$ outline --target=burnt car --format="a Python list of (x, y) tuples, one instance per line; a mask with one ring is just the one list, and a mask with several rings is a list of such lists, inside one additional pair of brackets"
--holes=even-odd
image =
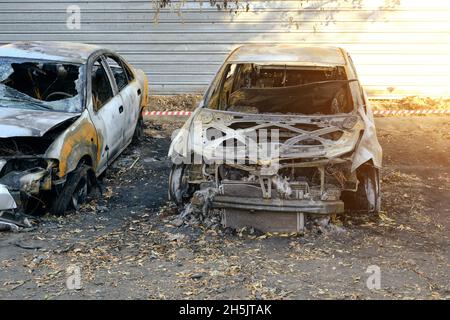
[(230, 54), (216, 75), (199, 106), (174, 138), (169, 153), (173, 163), (169, 184), (169, 198), (181, 206), (198, 195), (211, 208), (222, 209), (223, 225), (235, 227), (248, 225), (255, 226), (264, 231), (300, 230), (304, 228), (306, 217), (342, 213), (345, 209), (359, 211), (378, 212), (380, 205), (380, 184), (379, 169), (382, 163), (382, 151), (377, 139), (372, 112), (368, 100), (360, 83), (350, 55), (342, 48), (288, 45), (270, 46), (249, 45), (239, 47)]
[(20, 42), (0, 46), (0, 212), (7, 210), (20, 210), (28, 213), (44, 205), (54, 213), (59, 215), (72, 208), (77, 208), (85, 201), (89, 191), (111, 162), (129, 145), (133, 138), (140, 139), (143, 130), (142, 109), (147, 102), (148, 80), (143, 71), (134, 68), (121, 57), (112, 51), (93, 45), (63, 42)]

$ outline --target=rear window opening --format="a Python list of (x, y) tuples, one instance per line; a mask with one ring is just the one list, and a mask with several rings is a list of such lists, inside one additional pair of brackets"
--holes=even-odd
[(9, 107), (14, 107), (30, 109), (47, 109), (55, 111), (78, 112), (81, 110), (81, 104), (78, 85), (80, 77), (80, 65), (74, 64), (49, 61), (34, 61), (12, 58), (0, 58), (0, 106)]
[(352, 111), (354, 107), (349, 85), (352, 80), (348, 80), (347, 76), (343, 67), (313, 67), (278, 65), (261, 65), (249, 63), (243, 64), (228, 64), (222, 78), (216, 85), (209, 100), (208, 107), (212, 109), (247, 113), (316, 114), (331, 114), (348, 113)]

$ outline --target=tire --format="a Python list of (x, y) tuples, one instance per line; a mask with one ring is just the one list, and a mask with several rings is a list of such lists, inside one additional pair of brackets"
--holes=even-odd
[(50, 210), (52, 214), (59, 215), (63, 215), (66, 211), (71, 210), (78, 210), (81, 204), (82, 204), (86, 201), (90, 188), (89, 170), (91, 170), (90, 166), (83, 164), (79, 164), (76, 170), (72, 172), (68, 175), (67, 179), (61, 191), (53, 203)]
[(144, 123), (143, 119), (142, 114), (141, 114), (138, 119), (133, 136), (133, 142), (136, 143), (140, 142), (143, 140), (144, 136)]
[(343, 198), (346, 208), (355, 211), (359, 211), (372, 214), (379, 214), (381, 202), (380, 185), (380, 179), (379, 170), (370, 164), (366, 164), (357, 169), (357, 177), (359, 182), (357, 192), (346, 192)]
[(190, 187), (186, 179), (185, 174), (187, 169), (187, 165), (181, 164), (183, 165), (173, 165), (169, 177), (169, 189), (168, 187), (169, 195), (169, 200), (174, 202), (176, 205), (181, 206), (186, 203), (186, 202), (190, 197), (190, 193), (189, 191)]

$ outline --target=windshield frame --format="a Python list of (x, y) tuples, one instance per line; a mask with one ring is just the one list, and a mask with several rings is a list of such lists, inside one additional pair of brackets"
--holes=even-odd
[[(0, 63), (2, 60), (6, 60), (10, 61), (10, 64), (15, 63), (25, 63), (29, 62), (34, 63), (41, 63), (64, 64), (68, 64), (72, 65), (77, 66), (79, 71), (78, 78), (75, 82), (75, 85), (78, 92), (80, 106), (79, 110), (73, 111), (62, 110), (58, 110), (51, 108), (44, 108), (41, 109), (50, 112), (56, 112), (69, 113), (80, 114), (85, 110), (86, 106), (86, 64), (78, 61), (57, 60), (39, 59), (34, 59), (18, 57), (6, 56), (0, 56)], [(29, 96), (31, 104), (34, 100), (37, 104), (41, 102), (41, 100)], [(23, 93), (13, 88), (10, 87), (11, 89)], [(65, 98), (60, 100), (66, 100)], [(28, 95), (24, 93), (24, 95)]]
[[(336, 67), (343, 67), (348, 78), (344, 81), (348, 82), (350, 93), (350, 97), (353, 103), (353, 110), (347, 113), (341, 113), (349, 115), (356, 113), (361, 104), (362, 97), (356, 97), (357, 93), (362, 91), (362, 86), (357, 76), (348, 68), (348, 64), (342, 65), (305, 64), (300, 62), (290, 62), (283, 63), (266, 61), (268, 62), (259, 62), (245, 61), (247, 62), (227, 60), (220, 67), (210, 85), (205, 92), (203, 102), (200, 107), (212, 110), (213, 111), (220, 111), (236, 113), (235, 111), (231, 111), (220, 109), (210, 108), (209, 106), (214, 95), (217, 90), (223, 90), (223, 84), (226, 80), (226, 73), (233, 64), (253, 64), (262, 65), (265, 67), (273, 66), (278, 67), (285, 66), (303, 68), (301, 69), (321, 70)], [(328, 116), (325, 114), (305, 114), (300, 113), (296, 114), (291, 114), (291, 116)]]

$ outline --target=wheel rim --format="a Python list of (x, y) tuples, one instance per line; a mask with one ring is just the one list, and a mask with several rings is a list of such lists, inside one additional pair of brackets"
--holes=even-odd
[(88, 192), (88, 188), (87, 181), (86, 177), (83, 177), (79, 182), (73, 194), (72, 193), (71, 203), (74, 209), (78, 210), (81, 204), (84, 203), (87, 197)]
[(171, 171), (170, 178), (170, 193), (171, 199), (175, 201), (177, 204), (181, 204), (183, 201), (183, 197), (186, 193), (189, 187), (184, 175), (185, 170), (185, 166), (177, 166)]
[(373, 174), (368, 176), (365, 181), (365, 188), (367, 199), (369, 206), (369, 211), (375, 211), (379, 210), (379, 189), (378, 178), (376, 174)]

